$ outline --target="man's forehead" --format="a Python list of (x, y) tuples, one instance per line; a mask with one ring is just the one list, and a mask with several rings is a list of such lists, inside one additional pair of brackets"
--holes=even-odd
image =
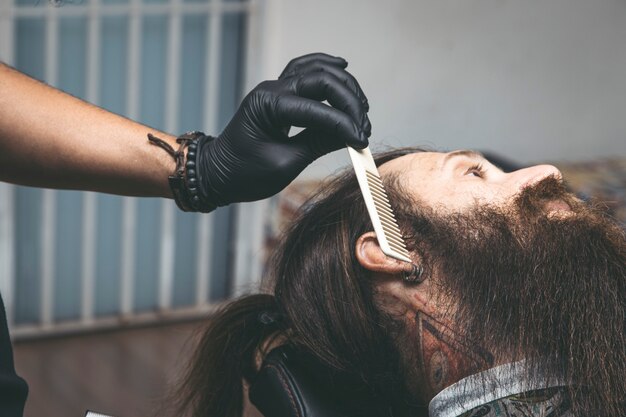
[(479, 152), (471, 150), (456, 150), (451, 152), (418, 152), (404, 155), (382, 164), (379, 168), (381, 175), (392, 173), (402, 174), (414, 171), (420, 171), (426, 173), (430, 171), (439, 170), (448, 159), (460, 156), (464, 156), (473, 159), (484, 159), (484, 156)]
[(441, 153), (437, 152), (418, 152), (405, 155), (386, 162), (379, 166), (379, 171), (383, 177), (386, 174), (397, 173), (401, 174), (411, 170), (417, 167), (422, 167), (426, 165), (433, 165), (435, 160), (440, 158)]

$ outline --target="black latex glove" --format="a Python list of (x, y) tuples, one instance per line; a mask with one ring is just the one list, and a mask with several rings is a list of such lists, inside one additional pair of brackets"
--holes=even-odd
[[(348, 145), (361, 149), (367, 146), (372, 127), (366, 113), (369, 107), (365, 96), (354, 77), (345, 70), (347, 63), (344, 59), (317, 53), (296, 58), (289, 63), (278, 80), (262, 82), (245, 97), (237, 112), (223, 132), (214, 140), (201, 143), (197, 155), (197, 171), (200, 195), (205, 201), (221, 206), (235, 202), (259, 200), (276, 194), (291, 182), (306, 166), (319, 157)], [(288, 136), (290, 126), (305, 127), (303, 131), (292, 137)], [(325, 99), (330, 105), (322, 104)]]

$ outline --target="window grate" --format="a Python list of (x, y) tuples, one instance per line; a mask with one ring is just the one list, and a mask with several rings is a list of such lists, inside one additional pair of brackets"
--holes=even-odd
[[(14, 337), (87, 329), (146, 320), (206, 313), (213, 303), (231, 294), (234, 256), (227, 243), (234, 237), (234, 208), (222, 208), (208, 215), (182, 213), (169, 201), (100, 195), (89, 192), (43, 190), (0, 184), (0, 286)], [(28, 74), (102, 107), (159, 129), (177, 133), (194, 128), (216, 133), (223, 127), (241, 97), (244, 72), (242, 57), (247, 56), (246, 26), (255, 6), (255, 1), (208, 0), (204, 2), (175, 0), (161, 2), (134, 0), (119, 2), (96, 0), (66, 3), (61, 7), (34, 0), (0, 0), (0, 59)], [(60, 244), (67, 234), (77, 254), (72, 259)], [(197, 80), (203, 86), (194, 90), (186, 87), (185, 80)]]

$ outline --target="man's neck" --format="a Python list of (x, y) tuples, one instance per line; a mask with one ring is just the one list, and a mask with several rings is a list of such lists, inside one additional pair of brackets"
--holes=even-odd
[(423, 402), (427, 403), (440, 391), (466, 377), (487, 369), (504, 362), (496, 359), (492, 353), (472, 343), (466, 338), (461, 337), (448, 325), (421, 311), (415, 315), (415, 323), (414, 327), (419, 344), (416, 356), (418, 372), (421, 376), (416, 379), (420, 382), (414, 391), (419, 395)]

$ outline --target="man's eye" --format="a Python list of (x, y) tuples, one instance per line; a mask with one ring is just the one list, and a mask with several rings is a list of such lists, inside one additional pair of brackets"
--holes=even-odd
[(464, 175), (472, 175), (481, 178), (484, 176), (485, 172), (484, 168), (482, 164), (477, 164), (472, 166), (466, 171)]

